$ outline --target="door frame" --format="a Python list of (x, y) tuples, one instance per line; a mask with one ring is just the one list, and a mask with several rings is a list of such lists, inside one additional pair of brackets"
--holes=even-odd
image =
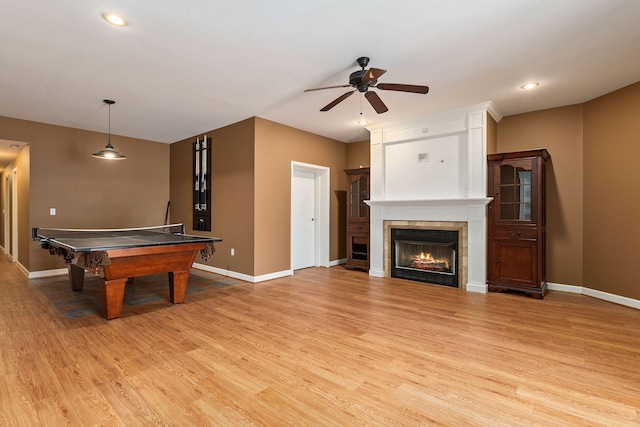
[(4, 251), (6, 255), (10, 258), (11, 236), (11, 231), (10, 227), (11, 221), (10, 214), (11, 216), (11, 201), (10, 199), (12, 191), (11, 184), (11, 171), (5, 174), (4, 189), (3, 211), (4, 225), (3, 223), (4, 231), (4, 237), (3, 241)]
[(323, 166), (294, 161), (291, 161), (291, 176), (290, 191), (291, 195), (290, 199), (291, 203), (290, 210), (290, 231), (291, 237), (290, 246), (291, 250), (290, 257), (290, 268), (293, 273), (293, 221), (291, 220), (293, 213), (293, 206), (296, 201), (294, 195), (293, 188), (294, 172), (298, 171), (310, 173), (314, 174), (315, 188), (315, 203), (316, 221), (314, 221), (315, 231), (315, 266), (329, 267), (330, 218), (330, 168)]
[(17, 175), (18, 171), (16, 166), (7, 174), (7, 178), (5, 190), (8, 194), (5, 194), (5, 243), (6, 245), (5, 252), (11, 262), (18, 262), (18, 184)]

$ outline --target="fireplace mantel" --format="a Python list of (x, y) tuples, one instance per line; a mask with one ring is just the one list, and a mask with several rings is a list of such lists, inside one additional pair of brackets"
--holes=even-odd
[(432, 207), (475, 206), (486, 206), (493, 198), (453, 198), (451, 199), (432, 199), (410, 200), (366, 200), (363, 202), (372, 207), (395, 207), (400, 208), (423, 207)]

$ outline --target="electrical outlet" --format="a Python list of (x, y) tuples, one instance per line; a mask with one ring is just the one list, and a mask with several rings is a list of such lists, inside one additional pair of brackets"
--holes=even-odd
[(234, 248), (231, 248), (231, 256), (234, 256), (235, 255), (235, 251)]

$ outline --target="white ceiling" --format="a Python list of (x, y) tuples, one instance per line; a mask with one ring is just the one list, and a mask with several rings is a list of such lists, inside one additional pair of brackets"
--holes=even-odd
[[(640, 0), (404, 0), (396, 2), (373, 0), (236, 0), (232, 2), (213, 0), (108, 0), (0, 0), (0, 115), (77, 128), (106, 132), (109, 117), (105, 97), (117, 101), (111, 108), (111, 133), (169, 143), (256, 116), (346, 142), (368, 139), (367, 131), (355, 123), (361, 111), (373, 124), (492, 100), (503, 116), (583, 102), (640, 80)], [(358, 93), (326, 113), (318, 110), (345, 92), (343, 88), (304, 93), (304, 89), (348, 83), (348, 74), (359, 69), (355, 61), (360, 55), (372, 58), (369, 66), (388, 70), (378, 82), (429, 85), (429, 95), (377, 91), (390, 110), (379, 116)], [(117, 12), (129, 20), (128, 27), (112, 27), (100, 17), (102, 12)], [(540, 81), (540, 88), (526, 93), (518, 87), (527, 81)]]

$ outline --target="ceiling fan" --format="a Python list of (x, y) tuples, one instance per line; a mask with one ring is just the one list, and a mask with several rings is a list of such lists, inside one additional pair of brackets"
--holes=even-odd
[(304, 92), (336, 88), (353, 87), (355, 89), (345, 93), (321, 109), (320, 111), (327, 111), (334, 107), (357, 91), (362, 92), (367, 100), (378, 114), (388, 111), (387, 107), (376, 93), (368, 89), (375, 88), (381, 90), (387, 90), (423, 94), (427, 94), (429, 90), (428, 86), (386, 83), (377, 83), (378, 78), (384, 74), (386, 70), (375, 68), (365, 69), (370, 60), (368, 57), (359, 57), (356, 62), (363, 69), (351, 73), (349, 77), (349, 84), (308, 89)]

